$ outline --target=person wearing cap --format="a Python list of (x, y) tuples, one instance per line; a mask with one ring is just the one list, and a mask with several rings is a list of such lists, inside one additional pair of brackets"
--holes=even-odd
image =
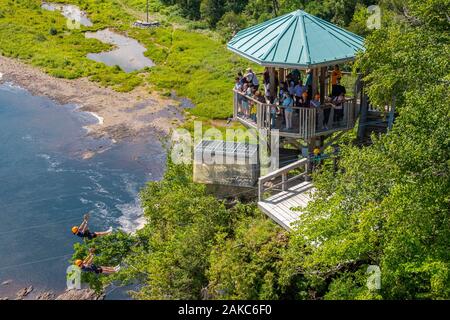
[(252, 70), (251, 68), (247, 68), (246, 71), (247, 72), (245, 76), (245, 79), (246, 77), (248, 83), (255, 89), (258, 90), (259, 86), (259, 82), (256, 75)]
[(89, 214), (85, 214), (83, 218), (83, 222), (78, 226), (73, 226), (71, 230), (73, 234), (77, 236), (82, 238), (86, 238), (89, 240), (91, 240), (97, 237), (111, 234), (112, 231), (110, 230), (103, 232), (93, 232), (89, 231), (88, 226), (88, 224)]
[(79, 259), (75, 260), (74, 264), (82, 270), (80, 271), (87, 272), (92, 272), (96, 274), (110, 274), (118, 272), (120, 270), (120, 266), (119, 265), (115, 267), (97, 266), (93, 263), (95, 249), (90, 249), (89, 251), (89, 255), (83, 260)]

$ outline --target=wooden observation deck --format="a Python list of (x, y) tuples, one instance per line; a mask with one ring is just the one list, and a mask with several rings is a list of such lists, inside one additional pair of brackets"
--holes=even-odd
[[(335, 133), (352, 129), (359, 118), (359, 138), (367, 134), (370, 120), (383, 130), (385, 122), (373, 117), (369, 107), (370, 103), (365, 93), (359, 74), (352, 84), (346, 83), (346, 90), (350, 97), (338, 105), (329, 104), (332, 84), (337, 85), (339, 79), (346, 80), (350, 78), (349, 73), (334, 71), (334, 78), (330, 76), (329, 67), (353, 61), (358, 53), (364, 51), (364, 38), (330, 23), (301, 10), (297, 10), (240, 31), (226, 44), (228, 49), (248, 60), (266, 68), (265, 79), (271, 101), (276, 101), (278, 85), (288, 80), (288, 75), (290, 70), (306, 71), (308, 76), (305, 82), (311, 99), (317, 92), (320, 96), (320, 107), (292, 107), (292, 128), (286, 129), (283, 121), (284, 107), (260, 101), (234, 90), (233, 119), (247, 127), (259, 130), (264, 138), (258, 145), (259, 150), (267, 148), (273, 160), (283, 146), (296, 149), (304, 158), (279, 168), (271, 163), (270, 172), (258, 179), (259, 196), (258, 207), (271, 218), (287, 230), (292, 230), (301, 213), (298, 209), (306, 206), (315, 190), (309, 176), (313, 168), (311, 159), (314, 150), (318, 148), (321, 153), (341, 135)], [(392, 106), (389, 122), (392, 126), (394, 109)], [(272, 141), (272, 138), (280, 137), (279, 141)]]
[[(302, 159), (296, 162), (275, 171), (265, 176), (259, 178), (258, 207), (266, 214), (281, 226), (289, 231), (295, 228), (295, 223), (298, 219), (301, 213), (301, 209), (306, 207), (311, 198), (311, 196), (314, 192), (314, 188), (312, 182), (307, 179), (306, 173), (307, 159)], [(295, 176), (288, 177), (292, 172)]]

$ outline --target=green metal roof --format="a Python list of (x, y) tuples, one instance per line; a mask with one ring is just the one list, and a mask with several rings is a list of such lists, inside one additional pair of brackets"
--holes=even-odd
[(358, 50), (364, 50), (363, 44), (364, 38), (307, 13), (301, 10), (297, 11), (272, 19), (258, 25), (242, 30), (235, 35), (227, 45), (229, 49), (248, 59), (265, 66), (295, 68), (306, 68), (330, 65), (347, 61), (353, 60)]

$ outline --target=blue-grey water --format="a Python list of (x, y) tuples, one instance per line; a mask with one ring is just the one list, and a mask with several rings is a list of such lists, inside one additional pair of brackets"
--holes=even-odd
[[(116, 229), (120, 228), (130, 232), (136, 229), (143, 221), (137, 193), (147, 181), (161, 178), (164, 170), (165, 154), (159, 140), (151, 136), (138, 142), (123, 142), (115, 144), (108, 140), (96, 140), (87, 136), (83, 127), (96, 121), (92, 115), (78, 111), (71, 105), (59, 105), (47, 98), (34, 96), (25, 90), (3, 83), (0, 87), (0, 297), (10, 296), (23, 286), (34, 285), (35, 293), (47, 290), (59, 292), (65, 289), (66, 280), (65, 273), (74, 243), (79, 240), (71, 234), (70, 227), (79, 224), (84, 213), (91, 211), (90, 230), (106, 230), (111, 226)], [(88, 149), (104, 151), (91, 158), (83, 160), (82, 155)]]

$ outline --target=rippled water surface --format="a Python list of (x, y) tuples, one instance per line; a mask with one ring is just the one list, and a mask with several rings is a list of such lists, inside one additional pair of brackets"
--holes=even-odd
[[(48, 290), (59, 291), (65, 288), (65, 272), (74, 242), (80, 241), (69, 232), (72, 225), (79, 224), (83, 214), (91, 211), (91, 230), (104, 230), (111, 227), (132, 231), (144, 222), (138, 198), (138, 192), (147, 181), (160, 179), (164, 171), (165, 154), (159, 140), (151, 136), (139, 142), (124, 142), (115, 144), (108, 140), (95, 140), (86, 136), (86, 131), (83, 127), (98, 120), (89, 114), (76, 111), (75, 106), (57, 104), (47, 98), (34, 96), (24, 90), (4, 83), (0, 88), (0, 279), (0, 297), (8, 295), (27, 285), (33, 285), (37, 291)], [(87, 149), (104, 151), (93, 157), (83, 161), (83, 154)], [(1, 283), (8, 280), (13, 281), (5, 286)]]

